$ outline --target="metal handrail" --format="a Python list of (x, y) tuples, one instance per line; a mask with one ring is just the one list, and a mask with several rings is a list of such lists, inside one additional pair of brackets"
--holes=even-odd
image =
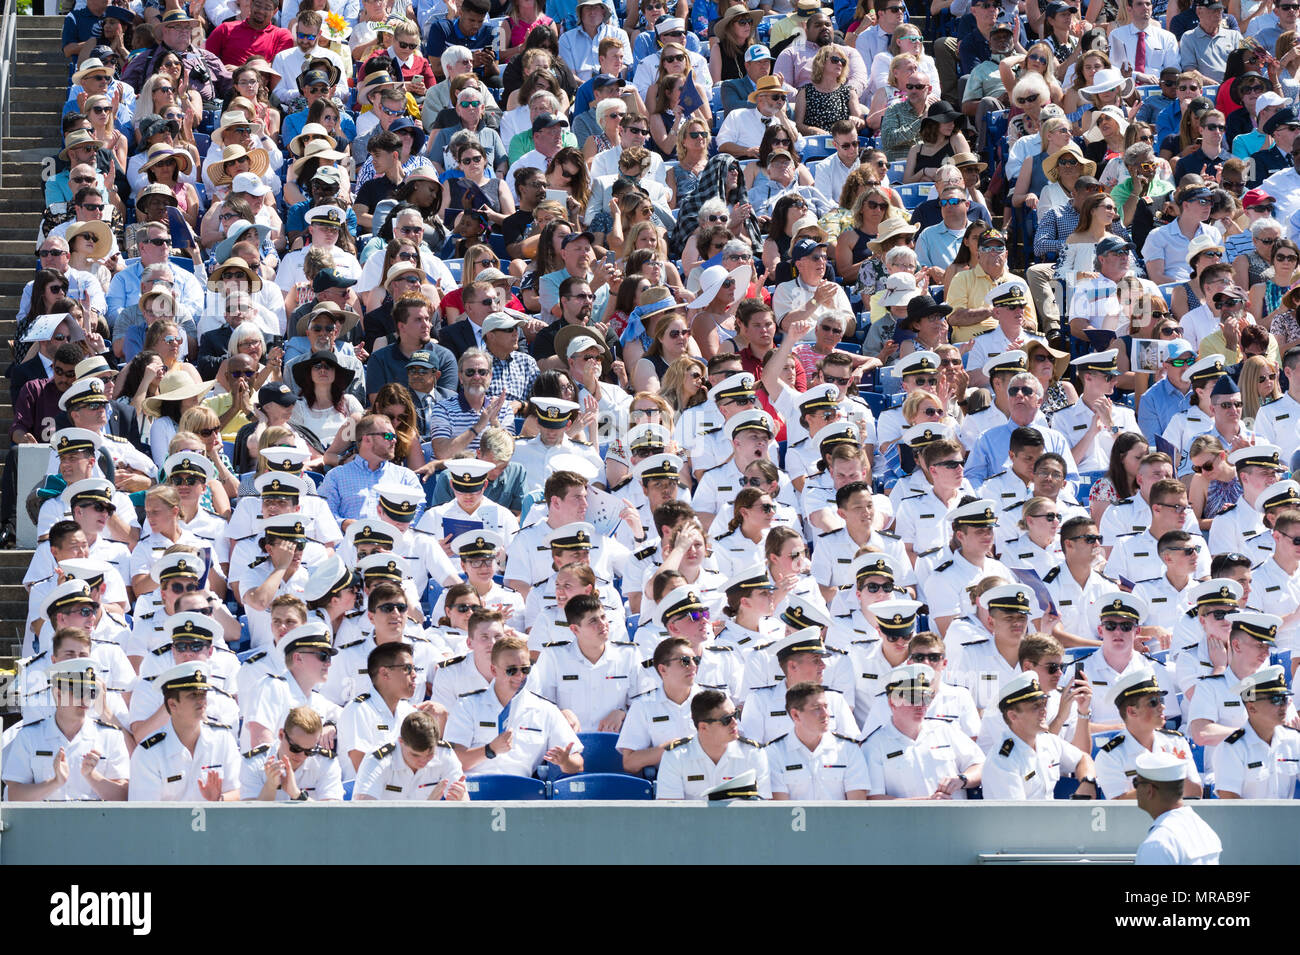
[(10, 135), (11, 113), (10, 103), (11, 77), (16, 59), (17, 0), (3, 0), (3, 19), (0, 23), (0, 163), (3, 163), (3, 138)]

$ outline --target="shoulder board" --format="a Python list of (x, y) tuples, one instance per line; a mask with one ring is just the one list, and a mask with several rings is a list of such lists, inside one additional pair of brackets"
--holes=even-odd
[(1179, 730), (1161, 727), (1156, 731), (1164, 734), (1182, 738), (1184, 735)]
[(631, 476), (626, 478), (618, 484), (608, 489), (611, 493), (620, 489), (630, 484), (632, 480)]
[[(915, 554), (918, 559), (927, 557), (938, 552), (942, 548), (936, 547)], [(951, 564), (951, 561), (947, 563)]]
[(734, 652), (734, 647), (730, 645), (707, 645), (704, 649), (709, 651), (718, 652)]
[(248, 566), (250, 569), (258, 567), (268, 559), (266, 555), (263, 555), (250, 562), (249, 562)]
[(383, 759), (390, 755), (395, 749), (395, 744), (390, 742), (384, 745), (371, 754), (378, 759)]
[(1110, 752), (1119, 747), (1124, 742), (1125, 738), (1124, 734), (1118, 734), (1101, 747), (1101, 751)]
[(468, 658), (468, 655), (460, 655), (447, 660), (443, 661), (442, 666), (444, 668), (461, 663)]
[(369, 693), (363, 693), (354, 698), (352, 702), (359, 703), (364, 702), (370, 698), (371, 694)]
[(774, 745), (784, 739), (790, 734), (787, 733), (770, 740), (767, 745)]
[(1005, 469), (990, 476), (988, 480), (992, 480), (1003, 476), (1007, 473)]
[(153, 735), (139, 744), (142, 749), (149, 749), (166, 738), (167, 732), (163, 731)]
[(652, 556), (657, 548), (657, 545), (649, 545), (634, 552), (634, 557), (639, 560), (644, 560)]
[(338, 649), (341, 650), (348, 649), (361, 644), (364, 642), (364, 639), (358, 639), (345, 644), (339, 646)]
[(1014, 741), (1011, 737), (1004, 740), (1003, 744), (999, 750), (999, 755), (1006, 757), (1010, 755), (1014, 747)]
[(1107, 575), (1100, 571), (1094, 571), (1097, 575), (1118, 586), (1119, 582), (1117, 578)]
[(172, 647), (171, 643), (169, 642), (155, 649), (152, 653), (157, 656), (160, 656), (170, 651)]
[(882, 537), (894, 540), (902, 540), (898, 535), (888, 531), (877, 531), (877, 534)]
[[(703, 474), (719, 469), (730, 463), (730, 458), (728, 460), (712, 467), (708, 468), (700, 473)], [(706, 434), (714, 433), (722, 429), (716, 429), (713, 431), (709, 431), (703, 432)]]
[(833, 737), (849, 742), (856, 743), (857, 741), (852, 737), (845, 735), (837, 733), (832, 733)]
[(1131, 497), (1128, 497), (1119, 500), (1115, 503), (1118, 505), (1124, 505), (1131, 504), (1135, 498)]
[(954, 560), (951, 559), (936, 566), (935, 571), (937, 573), (945, 571), (954, 565)]
[(141, 620), (145, 620), (152, 619), (154, 616), (156, 611), (151, 611), (147, 613), (140, 614), (134, 619)]
[(223, 729), (227, 730), (232, 729), (232, 725), (212, 720), (205, 720), (204, 725), (219, 729)]
[(611, 646), (632, 647), (636, 646), (635, 641), (624, 641), (610, 640), (609, 642)]
[(918, 493), (904, 496), (902, 500), (909, 500), (918, 499), (924, 497), (924, 492), (920, 492)]
[(405, 634), (403, 639), (410, 641), (432, 644), (433, 641), (428, 638), (421, 635), (411, 634)]
[(1016, 502), (1004, 508), (1004, 513), (1013, 511), (1024, 507), (1024, 502)]
[(99, 719), (95, 719), (94, 721), (96, 725), (106, 729), (115, 730), (121, 733), (121, 728), (111, 723)]
[(1044, 577), (1044, 582), (1048, 583), (1052, 582), (1059, 577), (1061, 570), (1060, 564), (1048, 572)]
[(760, 744), (753, 740), (742, 736), (738, 738), (738, 741), (756, 748), (762, 748), (762, 744)]
[(454, 746), (448, 742), (440, 739), (436, 745), (442, 747), (446, 748), (450, 750), (454, 750)]
[(111, 620), (121, 626), (127, 626), (127, 622), (124, 616), (120, 615), (113, 611), (106, 611), (106, 616)]
[(843, 528), (838, 528), (838, 529), (822, 532), (817, 535), (819, 539), (831, 536), (839, 533)]
[(718, 536), (718, 537), (714, 539), (720, 541), (734, 535), (739, 526), (738, 524), (737, 528), (734, 528)]
[(1244, 737), (1244, 727), (1235, 731), (1224, 739), (1226, 743), (1234, 743)]
[[(208, 687), (209, 691), (217, 693), (233, 699), (233, 695), (219, 687), (210, 684)], [(282, 675), (279, 679), (285, 679)]]
[(767, 642), (760, 644), (755, 645), (751, 650), (764, 650), (771, 646), (777, 641), (772, 640)]
[[(847, 651), (833, 647), (824, 647), (827, 651), (835, 653), (842, 655), (847, 655)], [(841, 692), (840, 690), (835, 692)]]
[(349, 612), (345, 616), (346, 619), (350, 619), (360, 617), (366, 611), (360, 609)]
[(630, 699), (635, 700), (648, 695), (653, 692), (653, 688), (651, 689), (645, 690), (630, 697)]
[(680, 738), (670, 743), (665, 746), (665, 751), (669, 751), (688, 743), (694, 738), (689, 736), (687, 737)]
[(853, 612), (849, 611), (841, 614), (834, 615), (834, 619), (849, 619), (853, 617)]
[(476, 690), (467, 692), (463, 694), (459, 694), (457, 698), (463, 698), (481, 694), (486, 692), (487, 688), (483, 687)]
[(551, 641), (543, 644), (543, 648), (549, 648), (560, 647), (569, 645), (571, 641)]
[(246, 758), (251, 758), (262, 754), (268, 752), (270, 748), (269, 744), (263, 744), (242, 755)]
[(267, 651), (263, 650), (256, 653), (247, 658), (244, 662), (247, 664), (250, 663), (256, 663), (267, 656)]
[(992, 329), (988, 329), (984, 331), (978, 333), (973, 337), (981, 337), (985, 335), (989, 334), (996, 330), (996, 327)]
[(1219, 513), (1220, 515), (1235, 510), (1238, 506), (1236, 502), (1222, 509)]
[(48, 651), (41, 651), (41, 652), (25, 659), (21, 661), (20, 665), (26, 667), (42, 659), (47, 655)]

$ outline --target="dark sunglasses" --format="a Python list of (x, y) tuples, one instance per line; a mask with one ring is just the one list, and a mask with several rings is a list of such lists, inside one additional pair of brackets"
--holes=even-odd
[(508, 677), (514, 677), (520, 675), (526, 675), (531, 672), (532, 666), (530, 665), (505, 666), (505, 672)]

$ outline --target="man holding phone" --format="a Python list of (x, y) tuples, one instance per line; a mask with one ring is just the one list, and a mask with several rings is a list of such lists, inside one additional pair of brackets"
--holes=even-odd
[(436, 18), (430, 26), (424, 52), (435, 75), (440, 80), (445, 79), (440, 57), (450, 45), (460, 46), (472, 51), (474, 71), (489, 85), (500, 86), (501, 82), (493, 49), (496, 39), (496, 28), (485, 22), (490, 10), (488, 0), (462, 0), (459, 18)]

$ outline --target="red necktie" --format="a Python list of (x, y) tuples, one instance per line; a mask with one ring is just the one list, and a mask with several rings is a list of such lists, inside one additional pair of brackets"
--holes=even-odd
[(1137, 32), (1137, 39), (1134, 68), (1136, 72), (1141, 73), (1145, 72), (1146, 66), (1146, 52), (1145, 35), (1143, 31)]

